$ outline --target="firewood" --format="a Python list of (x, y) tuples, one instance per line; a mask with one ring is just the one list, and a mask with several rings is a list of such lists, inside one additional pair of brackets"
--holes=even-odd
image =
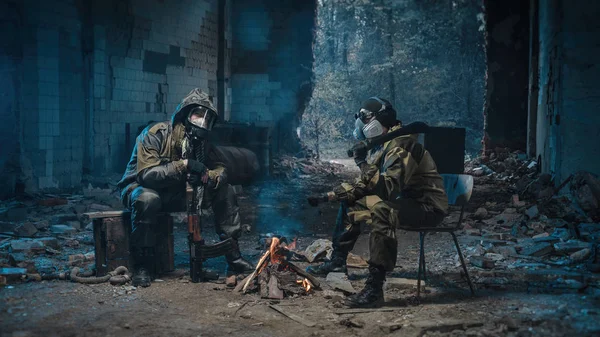
[(320, 289), (320, 282), (313, 276), (291, 262), (287, 261), (288, 264), (292, 270), (303, 277), (307, 278), (312, 284), (316, 289)]
[(257, 264), (254, 271), (253, 272), (247, 280), (242, 290), (243, 293), (246, 293), (248, 287), (251, 282), (257, 276), (258, 272), (261, 268), (264, 263), (267, 262), (270, 255), (270, 251), (266, 251)]

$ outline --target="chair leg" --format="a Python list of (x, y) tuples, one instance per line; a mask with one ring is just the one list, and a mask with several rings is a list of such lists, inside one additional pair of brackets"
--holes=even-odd
[(422, 255), (423, 247), (422, 232), (419, 232), (419, 241), (420, 245), (419, 250), (418, 272), (417, 292), (417, 297), (421, 296), (420, 295), (421, 274), (422, 272)]
[(462, 253), (456, 236), (454, 232), (449, 232), (452, 236), (459, 256), (462, 267), (464, 271), (472, 296), (476, 295), (475, 294), (473, 286), (469, 276), (468, 272)]
[(422, 263), (423, 277), (423, 279), (426, 283), (427, 281), (426, 263), (424, 251), (425, 239), (427, 232), (423, 232), (422, 234), (421, 241), (421, 247), (422, 247), (421, 252), (422, 260), (421, 258)]

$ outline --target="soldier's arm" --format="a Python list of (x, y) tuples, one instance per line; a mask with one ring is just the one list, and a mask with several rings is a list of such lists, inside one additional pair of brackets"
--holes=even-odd
[(161, 132), (153, 133), (147, 132), (144, 136), (141, 143), (138, 146), (138, 168), (142, 167), (137, 176), (138, 183), (143, 186), (154, 189), (160, 189), (175, 184), (181, 183), (185, 178), (187, 171), (186, 163), (184, 160), (168, 161), (160, 157), (161, 146), (163, 141)]
[(418, 167), (419, 163), (410, 152), (400, 146), (392, 148), (386, 155), (382, 167), (383, 172), (380, 172), (378, 168), (373, 164), (367, 169), (374, 173), (369, 179), (363, 181), (369, 194), (377, 195), (382, 199), (387, 200), (393, 195), (398, 195), (404, 188), (404, 187)]

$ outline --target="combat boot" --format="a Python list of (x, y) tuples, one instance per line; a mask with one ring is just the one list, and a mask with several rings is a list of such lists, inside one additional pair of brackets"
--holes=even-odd
[(248, 261), (242, 257), (237, 240), (233, 239), (233, 247), (232, 252), (225, 255), (228, 264), (226, 272), (228, 276), (240, 274), (250, 273), (250, 272), (254, 271), (254, 266)]
[(132, 285), (136, 287), (149, 287), (151, 283), (154, 278), (154, 254), (152, 248), (139, 248), (134, 253), (134, 268), (132, 280)]
[(343, 304), (351, 308), (373, 308), (382, 306), (384, 302), (383, 285), (385, 278), (385, 271), (383, 268), (375, 266), (369, 266), (369, 275), (365, 284), (365, 287), (358, 293), (347, 297)]
[(347, 268), (346, 264), (347, 254), (333, 252), (331, 260), (315, 266), (311, 266), (307, 267), (306, 271), (311, 274), (319, 276), (325, 276), (331, 272), (341, 272), (347, 274)]

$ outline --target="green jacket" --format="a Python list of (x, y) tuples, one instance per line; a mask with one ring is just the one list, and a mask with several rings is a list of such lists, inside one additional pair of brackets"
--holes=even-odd
[[(417, 134), (398, 137), (371, 151), (367, 159), (367, 164), (361, 165), (361, 174), (354, 184), (344, 183), (333, 191), (337, 200), (355, 201), (369, 195), (376, 195), (385, 201), (392, 201), (402, 198), (409, 198), (428, 205), (442, 212), (447, 214), (448, 204), (442, 177), (438, 174), (436, 165), (430, 154), (417, 140)], [(390, 128), (390, 132), (400, 128), (400, 125)]]

